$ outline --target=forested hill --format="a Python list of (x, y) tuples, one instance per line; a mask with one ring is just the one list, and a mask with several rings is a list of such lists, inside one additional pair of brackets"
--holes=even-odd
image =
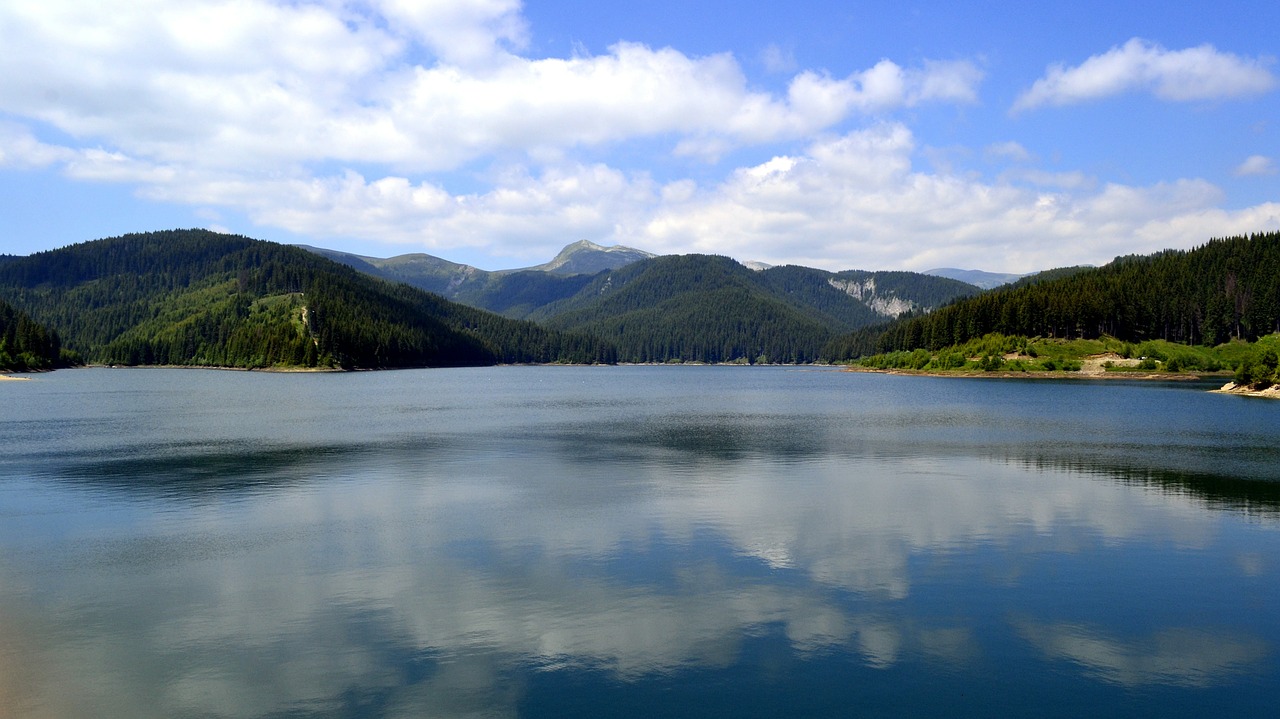
[(239, 367), (286, 366), (364, 368), (477, 365), (505, 362), (612, 362), (613, 348), (593, 339), (549, 330), (454, 303), (415, 288), (374, 278), (299, 248), (200, 230), (174, 230), (98, 240), (0, 263), (0, 297), (58, 333), (64, 345), (93, 363), (197, 365)]
[(833, 342), (822, 354), (833, 361), (894, 350), (939, 349), (995, 332), (1011, 335), (1094, 338), (1105, 334), (1127, 341), (1161, 339), (1188, 344), (1216, 345), (1230, 338), (1251, 339), (1280, 330), (1280, 232), (1210, 240), (1207, 244), (1189, 251), (1171, 250), (1148, 256), (1126, 256), (1095, 269), (1071, 268), (1064, 277), (998, 290), (951, 305), (934, 313), (847, 335)]
[(61, 343), (57, 334), (33, 321), (29, 316), (0, 299), (0, 371), (27, 371), (51, 369), (63, 363), (60, 350)]
[(832, 273), (808, 268), (785, 266), (756, 272), (728, 258), (704, 255), (660, 256), (597, 275), (575, 295), (543, 307), (531, 314), (551, 327), (592, 333), (617, 345), (620, 361), (727, 361), (810, 362), (817, 360), (822, 346), (841, 332), (874, 323), (912, 308), (924, 309), (979, 291), (971, 286), (950, 280), (909, 273)]

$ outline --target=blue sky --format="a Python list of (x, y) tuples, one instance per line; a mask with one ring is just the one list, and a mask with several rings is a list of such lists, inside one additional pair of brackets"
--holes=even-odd
[(924, 269), (947, 266), (1021, 272), (1200, 244), (1211, 237), (1280, 229), (1280, 6), (1269, 2), (1157, 3), (646, 2), (642, 3), (397, 0), (290, 2), (267, 0), (142, 0), (96, 7), (72, 0), (0, 5), (0, 253), (23, 254), (132, 231), (196, 226), (377, 256), (424, 252), (489, 269), (532, 265), (579, 238), (666, 253), (709, 252), (749, 260), (840, 269)]

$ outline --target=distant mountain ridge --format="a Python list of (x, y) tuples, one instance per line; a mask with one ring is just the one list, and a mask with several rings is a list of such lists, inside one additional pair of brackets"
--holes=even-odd
[(470, 306), (488, 310), (515, 319), (527, 318), (537, 308), (571, 295), (580, 289), (592, 274), (656, 257), (651, 253), (619, 245), (607, 247), (581, 239), (566, 246), (549, 262), (526, 268), (489, 271), (422, 253), (405, 254), (388, 258), (378, 258), (301, 245), (305, 249), (346, 265), (364, 273), (413, 286)]
[(1028, 275), (1007, 273), (999, 273), (973, 269), (969, 270), (954, 268), (937, 268), (924, 271), (925, 274), (953, 279), (985, 289), (990, 289), (1014, 282)]
[(635, 262), (655, 257), (658, 255), (641, 250), (620, 245), (602, 246), (584, 239), (566, 246), (550, 262), (527, 268), (498, 271), (503, 274), (525, 271), (542, 271), (564, 276), (579, 274), (594, 274), (604, 270), (617, 269)]
[[(584, 239), (565, 246), (550, 262), (519, 269), (487, 271), (420, 253), (401, 255), (383, 259), (306, 246), (302, 247), (369, 274), (410, 284), (460, 302), (516, 318), (546, 318), (549, 313), (538, 309), (569, 298), (588, 284), (588, 276), (607, 270), (615, 270), (661, 257), (652, 253), (620, 245), (605, 247)], [(886, 293), (877, 293), (876, 277), (923, 277), (922, 273), (852, 270), (837, 272), (791, 266), (777, 266), (751, 261), (738, 263), (763, 275), (782, 273), (781, 267), (790, 267), (821, 275), (828, 284), (864, 304), (880, 317), (895, 317), (907, 311), (930, 309), (946, 302), (922, 302), (910, 297), (894, 295), (905, 286), (900, 284)], [(948, 301), (959, 295), (947, 295)]]
[(836, 335), (911, 313), (924, 313), (981, 290), (957, 280), (909, 272), (829, 271), (796, 266), (738, 262), (727, 257), (708, 255), (657, 255), (625, 246), (606, 247), (583, 240), (569, 244), (548, 263), (516, 270), (486, 271), (421, 254), (378, 259), (308, 248), (371, 275), (407, 283), (459, 302), (514, 318), (533, 320), (551, 328), (590, 334), (617, 346), (619, 361), (649, 362), (678, 360), (710, 362), (751, 361), (811, 362), (819, 359), (821, 347)]

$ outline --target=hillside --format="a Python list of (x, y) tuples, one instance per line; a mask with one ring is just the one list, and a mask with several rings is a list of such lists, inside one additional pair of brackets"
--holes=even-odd
[(612, 349), (597, 341), (547, 330), (461, 305), (406, 285), (387, 283), (299, 248), (199, 230), (175, 230), (98, 240), (0, 263), (0, 297), (60, 334), (63, 344), (93, 363), (199, 365), (239, 367), (279, 366), (369, 368), (494, 364), (500, 362), (611, 361)]
[(0, 299), (0, 371), (11, 372), (20, 372), (51, 369), (64, 363), (60, 339), (57, 334), (33, 321), (29, 316)]
[(833, 342), (822, 354), (834, 361), (890, 351), (921, 349), (937, 350), (950, 345), (958, 345), (990, 333), (1031, 337), (1094, 338), (1106, 335), (1131, 343), (1157, 339), (1193, 345), (1217, 345), (1231, 338), (1252, 340), (1280, 329), (1280, 232), (1212, 240), (1192, 250), (1122, 257), (1100, 268), (1065, 268), (1056, 279), (1037, 279), (955, 303), (934, 313), (847, 335)]
[(552, 327), (590, 333), (617, 344), (620, 360), (643, 362), (679, 360), (713, 362), (741, 361), (814, 362), (823, 345), (842, 331), (865, 326), (912, 309), (924, 310), (978, 290), (958, 282), (908, 273), (833, 273), (788, 265), (756, 272), (724, 256), (686, 255), (653, 258), (597, 275), (574, 296), (549, 304), (530, 315)]

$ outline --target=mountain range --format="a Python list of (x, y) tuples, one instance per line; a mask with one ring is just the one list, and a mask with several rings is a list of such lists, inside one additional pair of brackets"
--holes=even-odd
[[(549, 263), (521, 269), (488, 271), (421, 253), (378, 258), (313, 247), (304, 248), (370, 275), (414, 286), (462, 303), (515, 318), (546, 319), (599, 293), (600, 287), (593, 285), (594, 277), (605, 271), (617, 271), (634, 264), (646, 269), (665, 267), (669, 259), (622, 245), (606, 247), (584, 240), (567, 245)], [(772, 266), (761, 263), (738, 263), (725, 257), (719, 259), (760, 274), (754, 281), (741, 274), (739, 278), (768, 292), (781, 291), (795, 300), (800, 275), (813, 287), (801, 294), (813, 296), (821, 312), (836, 312), (836, 327), (858, 327), (910, 311), (925, 311), (976, 291), (974, 284), (936, 279), (941, 275), (905, 272), (829, 271), (791, 266)], [(827, 291), (828, 287), (844, 294), (843, 298)], [(565, 302), (585, 291), (587, 296)]]
[(492, 273), (422, 254), (383, 259), (284, 245), (200, 230), (173, 230), (96, 240), (25, 257), (0, 256), (0, 369), (36, 369), (69, 363), (196, 365), (235, 367), (374, 368), (565, 362), (816, 362), (898, 350), (935, 349), (991, 333), (1063, 338), (1109, 336), (1133, 342), (1155, 339), (1208, 345), (1280, 331), (1280, 232), (1219, 239), (1193, 250), (1121, 257), (1102, 267), (1070, 267), (1043, 272), (988, 291), (953, 279), (909, 272), (829, 271), (796, 266), (753, 267), (716, 255), (655, 256), (636, 250), (578, 242), (567, 247), (551, 263)]
[(989, 272), (975, 269), (937, 268), (924, 271), (925, 274), (953, 279), (985, 289), (993, 289), (1000, 286), (1012, 283), (1028, 275)]
[(296, 247), (200, 230), (177, 230), (129, 235), (89, 242), (0, 262), (0, 300), (56, 334), (63, 346), (91, 363), (135, 365), (196, 365), (252, 368), (277, 366), (374, 368), (473, 365), (519, 362), (614, 362), (611, 346), (594, 338), (559, 332), (455, 303), (402, 283), (385, 282)]
[(0, 300), (53, 333), (63, 348), (91, 363), (199, 365), (253, 367), (286, 366), (367, 368), (520, 362), (812, 362), (833, 337), (908, 312), (926, 312), (980, 290), (953, 280), (912, 273), (848, 271), (836, 273), (788, 265), (755, 271), (726, 257), (705, 255), (659, 256), (629, 248), (573, 242), (548, 264), (492, 273), (423, 254), (380, 259), (315, 248), (292, 247), (200, 230), (176, 230), (103, 239), (0, 262)]

